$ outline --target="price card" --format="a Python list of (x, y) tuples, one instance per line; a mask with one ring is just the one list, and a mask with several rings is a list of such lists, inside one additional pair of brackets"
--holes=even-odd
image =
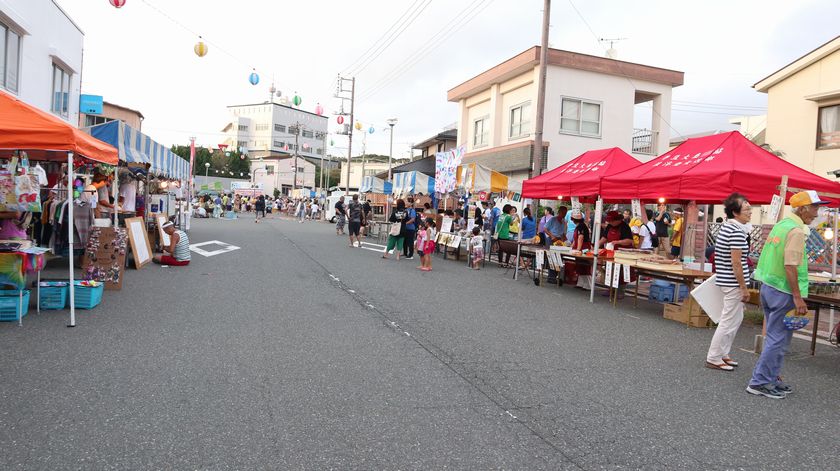
[(620, 287), (619, 283), (621, 272), (622, 265), (617, 263), (613, 271), (613, 282), (612, 286), (616, 288)]
[(774, 194), (772, 198), (770, 207), (769, 212), (769, 217), (771, 221), (777, 221), (782, 204), (782, 199), (780, 195)]
[(537, 271), (541, 271), (543, 266), (545, 253), (543, 250), (536, 250), (535, 253), (535, 263), (536, 269)]
[(612, 287), (613, 286), (612, 282), (613, 278), (613, 267), (614, 263), (612, 262), (606, 262), (605, 275), (605, 283), (608, 287)]
[(632, 209), (632, 213), (634, 217), (641, 217), (642, 212), (640, 199), (632, 199), (631, 203)]
[(623, 265), (623, 278), (625, 282), (629, 282), (630, 280), (630, 266), (628, 265)]
[(573, 211), (576, 210), (581, 210), (582, 206), (580, 202), (578, 197), (571, 197), (571, 207)]

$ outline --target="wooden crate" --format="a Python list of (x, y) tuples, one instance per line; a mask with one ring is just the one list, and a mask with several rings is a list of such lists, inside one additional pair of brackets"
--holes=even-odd
[[(664, 318), (676, 321), (692, 327), (705, 327), (709, 324), (710, 320), (695, 301), (689, 297), (683, 304), (678, 304), (670, 303), (664, 304), (663, 313)], [(689, 306), (691, 310), (691, 318), (689, 318)]]

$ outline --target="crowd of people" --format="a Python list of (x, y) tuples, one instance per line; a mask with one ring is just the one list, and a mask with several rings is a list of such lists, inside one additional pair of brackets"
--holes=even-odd
[(256, 224), (262, 218), (269, 217), (273, 214), (286, 214), (294, 216), (302, 223), (306, 220), (319, 220), (321, 216), (321, 206), (319, 200), (315, 198), (291, 198), (283, 196), (272, 197), (264, 195), (232, 194), (201, 195), (192, 200), (193, 217), (202, 218), (211, 218), (234, 217), (241, 213), (254, 213)]

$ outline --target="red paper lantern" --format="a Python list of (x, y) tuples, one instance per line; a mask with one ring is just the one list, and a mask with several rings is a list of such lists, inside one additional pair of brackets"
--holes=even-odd
[(340, 115), (337, 118), (337, 123), (340, 125), (344, 123), (344, 117)]
[(322, 106), (318, 103), (315, 108), (315, 113), (320, 116), (322, 115), (324, 110)]
[(126, 0), (109, 0), (110, 4), (114, 7), (116, 8), (120, 8), (124, 6), (126, 2)]

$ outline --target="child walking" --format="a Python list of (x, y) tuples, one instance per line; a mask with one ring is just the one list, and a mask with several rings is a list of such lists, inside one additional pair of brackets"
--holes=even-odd
[(422, 269), (425, 265), (424, 259), (425, 255), (425, 244), (427, 233), (428, 228), (426, 223), (422, 220), (418, 222), (417, 229), (416, 237), (414, 243), (415, 249), (420, 259), (420, 265), (415, 268)]
[(478, 264), (484, 259), (484, 239), (481, 234), (481, 228), (477, 226), (473, 228), (472, 236), (469, 240), (469, 248), (472, 258), (471, 260), (472, 268), (476, 270), (480, 269)]
[(432, 271), (431, 254), (435, 251), (436, 228), (436, 224), (433, 219), (427, 217), (426, 224), (426, 228), (424, 241), (423, 254), (421, 258), (422, 265), (420, 270), (427, 271)]

